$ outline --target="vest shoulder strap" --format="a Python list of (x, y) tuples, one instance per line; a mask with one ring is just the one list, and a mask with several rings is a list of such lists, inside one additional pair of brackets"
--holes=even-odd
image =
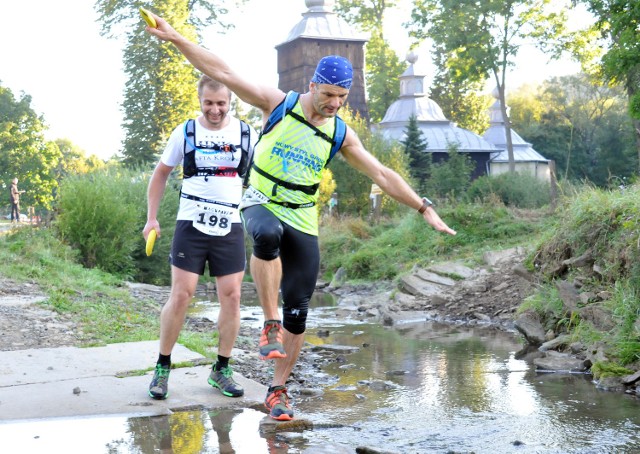
[(299, 93), (293, 91), (289, 91), (282, 102), (276, 106), (269, 116), (262, 130), (261, 134), (267, 134), (279, 121), (283, 120), (287, 113), (288, 113), (292, 110), (299, 98)]
[(250, 143), (250, 132), (249, 125), (242, 120), (240, 120), (241, 130), (241, 147), (242, 159), (245, 159), (241, 166), (241, 174), (243, 177), (243, 187), (247, 188), (249, 177), (250, 171), (253, 161), (253, 157), (254, 147)]
[[(199, 173), (202, 169), (198, 169), (195, 163), (195, 152), (197, 148), (195, 144), (195, 119), (190, 119), (184, 122), (184, 147), (183, 170), (183, 175), (186, 179)], [(252, 162), (253, 156), (253, 148), (250, 143), (250, 126), (240, 119), (241, 134), (240, 138), (241, 156), (241, 161), (237, 169), (238, 173), (246, 179), (247, 170)], [(206, 174), (213, 175), (217, 174), (217, 169), (213, 168), (208, 168)]]
[[(276, 106), (269, 116), (261, 133), (261, 135), (269, 132), (279, 121), (283, 120), (285, 116), (291, 112), (299, 98), (299, 93), (293, 91), (289, 91), (282, 102)], [(335, 120), (335, 129), (333, 139), (328, 139), (332, 144), (330, 155), (325, 165), (326, 166), (340, 149), (344, 142), (346, 135), (346, 124), (343, 119), (336, 115)], [(298, 119), (316, 130), (316, 128), (311, 125), (304, 120)]]
[(325, 168), (333, 158), (342, 147), (346, 136), (346, 124), (343, 119), (338, 116), (336, 116), (335, 128), (331, 152), (329, 157), (325, 165)]
[(195, 157), (194, 159), (195, 147), (195, 119), (188, 119), (184, 124), (184, 140), (183, 151), (184, 149), (183, 158), (183, 178), (189, 178), (196, 174)]
[(188, 150), (187, 145), (188, 145), (190, 149), (195, 149), (195, 119), (188, 119), (184, 124), (185, 149), (185, 153)]

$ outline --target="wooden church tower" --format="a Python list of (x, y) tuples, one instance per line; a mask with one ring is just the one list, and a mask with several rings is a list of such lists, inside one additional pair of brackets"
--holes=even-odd
[(318, 62), (323, 57), (329, 55), (340, 55), (350, 60), (353, 66), (353, 81), (346, 104), (354, 113), (358, 113), (369, 123), (369, 113), (365, 93), (364, 66), (364, 46), (368, 39), (361, 33), (355, 31), (333, 11), (334, 0), (304, 0), (308, 10), (302, 14), (303, 19), (292, 28), (286, 40), (276, 47), (278, 56), (277, 67), (279, 78), (279, 88), (284, 91), (293, 90), (302, 93), (307, 92), (309, 83), (313, 75)]

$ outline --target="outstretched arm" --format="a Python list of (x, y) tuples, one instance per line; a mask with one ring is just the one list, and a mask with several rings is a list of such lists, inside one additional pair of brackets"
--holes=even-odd
[(152, 13), (158, 28), (146, 27), (147, 32), (164, 41), (168, 41), (174, 44), (193, 66), (208, 76), (224, 84), (245, 102), (263, 111), (263, 115), (267, 116), (277, 104), (281, 102), (285, 93), (274, 87), (261, 86), (245, 80), (231, 69), (226, 62), (217, 55), (190, 41), (180, 34), (163, 19)]
[[(349, 127), (347, 133), (343, 146), (340, 151), (351, 166), (370, 177), (386, 194), (401, 203), (417, 210), (422, 207), (422, 199), (409, 185), (401, 176), (391, 169), (383, 165), (372, 155), (366, 150), (354, 131)], [(432, 207), (428, 207), (421, 216), (433, 227), (437, 230), (454, 236), (457, 232), (452, 229), (443, 221)]]

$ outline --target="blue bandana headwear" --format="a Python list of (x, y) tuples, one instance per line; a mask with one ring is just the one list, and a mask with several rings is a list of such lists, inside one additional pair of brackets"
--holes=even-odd
[(318, 64), (311, 82), (319, 84), (328, 84), (338, 86), (343, 88), (350, 89), (353, 77), (353, 70), (352, 65), (349, 60), (341, 56), (331, 55), (322, 58)]

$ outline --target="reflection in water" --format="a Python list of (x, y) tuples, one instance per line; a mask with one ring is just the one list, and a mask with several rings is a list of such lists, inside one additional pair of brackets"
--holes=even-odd
[(267, 453), (271, 454), (287, 452), (288, 446), (284, 443), (278, 441), (274, 433), (269, 440), (261, 436), (258, 430), (261, 420), (266, 416), (262, 413), (248, 409), (235, 409), (223, 408), (204, 411), (187, 411), (161, 416), (130, 418), (128, 424), (129, 442), (125, 443), (121, 440), (108, 444), (109, 453), (148, 453), (179, 454), (217, 453), (224, 454)]
[[(308, 435), (310, 444), (336, 440), (352, 445), (381, 446), (404, 453), (445, 452), (449, 450), (457, 452), (607, 452), (612, 446), (619, 452), (640, 452), (640, 439), (636, 433), (640, 422), (639, 401), (618, 394), (598, 392), (586, 376), (536, 375), (527, 363), (514, 357), (520, 346), (517, 338), (508, 333), (477, 328), (455, 328), (424, 322), (396, 330), (374, 325), (349, 326), (333, 330), (329, 337), (312, 339), (318, 346), (323, 343), (360, 346), (360, 352), (345, 357), (349, 364), (332, 364), (324, 369), (338, 378), (338, 382), (320, 398), (298, 399), (297, 409), (314, 421), (338, 421), (356, 426), (357, 430), (316, 431)], [(603, 411), (592, 411), (594, 394)], [(548, 385), (561, 383), (562, 376), (566, 382), (550, 390)], [(353, 331), (364, 331), (361, 335), (354, 336)]]
[(266, 413), (251, 409), (227, 409), (181, 412), (162, 417), (101, 418), (0, 425), (0, 438), (4, 446), (21, 446), (20, 452), (52, 452), (53, 446), (65, 447), (64, 453), (236, 453), (240, 454), (353, 453), (358, 445), (404, 454), (457, 452), (462, 453), (640, 453), (640, 404), (636, 398), (597, 390), (586, 375), (536, 374), (526, 362), (515, 358), (522, 345), (513, 334), (488, 329), (451, 327), (430, 323), (414, 323), (391, 329), (376, 324), (324, 325), (320, 336), (316, 327), (309, 330), (307, 340), (317, 347), (330, 344), (357, 347), (356, 353), (340, 355), (341, 360), (323, 366), (323, 371), (334, 379), (321, 396), (294, 394), (295, 415), (313, 421), (315, 429), (299, 433), (264, 434), (260, 428)]
[(175, 452), (194, 453), (202, 452), (206, 430), (201, 417), (199, 413), (179, 412), (170, 415), (144, 418), (135, 418), (129, 419), (129, 433), (131, 434), (132, 446), (143, 452), (157, 452), (171, 454)]

